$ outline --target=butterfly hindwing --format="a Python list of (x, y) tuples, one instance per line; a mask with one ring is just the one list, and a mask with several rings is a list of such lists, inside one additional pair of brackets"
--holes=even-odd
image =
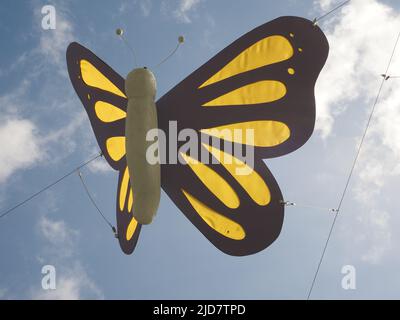
[(88, 49), (75, 42), (70, 44), (67, 50), (67, 62), (69, 75), (74, 88), (83, 104), (87, 113), (100, 148), (105, 158), (112, 168), (119, 171), (116, 211), (117, 219), (117, 230), (120, 244), (123, 251), (128, 254), (132, 253), (136, 245), (141, 227), (133, 217), (131, 210), (133, 199), (131, 187), (126, 161), (125, 138), (125, 123), (127, 103), (124, 85), (126, 81), (104, 62)]
[(141, 228), (141, 225), (137, 223), (136, 219), (132, 216), (133, 195), (133, 191), (130, 183), (129, 172), (126, 165), (124, 170), (119, 171), (119, 176), (118, 183), (116, 204), (117, 212), (117, 219), (118, 237), (121, 248), (124, 253), (128, 254), (132, 253), (137, 243)]
[(258, 160), (252, 169), (239, 159), (224, 153), (214, 147), (205, 144), (201, 147), (212, 155), (213, 160), (206, 164), (187, 155), (183, 155), (184, 164), (178, 164), (172, 169), (176, 180), (181, 181), (179, 188), (167, 187), (163, 188), (188, 218), (204, 235), (208, 240), (225, 253), (236, 256), (248, 255), (261, 251), (271, 244), (278, 236), (281, 230), (283, 221), (283, 207), (279, 200), (283, 198), (274, 178), (262, 160)]

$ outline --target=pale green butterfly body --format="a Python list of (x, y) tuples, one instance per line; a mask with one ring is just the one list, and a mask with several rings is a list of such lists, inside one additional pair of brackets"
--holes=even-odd
[(128, 75), (125, 81), (125, 89), (128, 99), (127, 114), (125, 126), (126, 144), (126, 156), (131, 185), (133, 190), (133, 206), (132, 213), (139, 224), (147, 224), (151, 223), (157, 211), (159, 205), (161, 189), (161, 174), (159, 161), (155, 163), (153, 161), (149, 162), (146, 155), (149, 146), (154, 145), (155, 141), (147, 141), (146, 136), (149, 131), (158, 128), (157, 112), (155, 103), (156, 87), (156, 80), (154, 74), (149, 70), (145, 68), (138, 68), (131, 71)]

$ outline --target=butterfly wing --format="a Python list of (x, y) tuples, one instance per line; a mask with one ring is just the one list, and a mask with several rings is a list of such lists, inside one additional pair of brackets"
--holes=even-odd
[(181, 82), (158, 101), (158, 110), (159, 124), (161, 128), (168, 128), (168, 121), (175, 119), (178, 123), (178, 131), (183, 128), (192, 128), (206, 133), (211, 128), (253, 128), (255, 132), (255, 144), (257, 156), (264, 158), (276, 157), (292, 152), (304, 144), (313, 132), (315, 120), (315, 106), (314, 87), (318, 76), (327, 58), (329, 45), (322, 31), (310, 21), (299, 17), (281, 17), (258, 27), (238, 39), (231, 44)]
[[(281, 17), (256, 28), (234, 42), (180, 83), (157, 102), (159, 127), (170, 134), (169, 121), (176, 121), (178, 131), (189, 127), (209, 136), (213, 136), (219, 141), (221, 150), (202, 145), (214, 158), (220, 151), (232, 158), (232, 152), (222, 147), (224, 141), (233, 142), (234, 148), (249, 144), (254, 147), (254, 171), (247, 175), (237, 174), (236, 167), (221, 158), (217, 164), (206, 164), (196, 159), (188, 159), (197, 163), (192, 165), (168, 164), (162, 166), (162, 187), (187, 217), (217, 248), (231, 255), (248, 255), (264, 249), (276, 239), (281, 231), (284, 215), (281, 192), (276, 181), (261, 159), (280, 156), (291, 152), (302, 146), (310, 137), (314, 129), (315, 115), (314, 85), (327, 58), (329, 45), (322, 31), (309, 20), (296, 17)], [(252, 129), (255, 137), (250, 143), (241, 136), (219, 134), (235, 130)], [(243, 167), (239, 158), (233, 161)]]
[(105, 158), (112, 168), (119, 171), (116, 211), (117, 211), (117, 226), (120, 244), (123, 251), (129, 255), (134, 249), (137, 242), (141, 227), (133, 217), (132, 212), (133, 195), (126, 163), (125, 136), (125, 123), (127, 103), (124, 86), (124, 79), (92, 52), (78, 43), (74, 42), (69, 45), (66, 55), (69, 75), (73, 86), (85, 108), (100, 148)]
[[(248, 255), (261, 251), (271, 244), (279, 235), (283, 221), (283, 207), (280, 201), (282, 197), (280, 190), (273, 176), (260, 158), (254, 164), (254, 168), (249, 167), (239, 159), (212, 146), (205, 144), (201, 146), (203, 152), (210, 153), (214, 160), (207, 163), (202, 162), (191, 156), (180, 152), (185, 164), (165, 165), (169, 168), (162, 170), (162, 182), (164, 190), (186, 216), (212, 244), (225, 253), (236, 256)], [(250, 173), (246, 175), (242, 175), (240, 170), (247, 168)], [(180, 183), (169, 183), (171, 178)]]

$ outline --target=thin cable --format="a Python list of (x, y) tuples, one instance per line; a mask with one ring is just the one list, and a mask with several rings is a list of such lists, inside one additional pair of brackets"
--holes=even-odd
[(328, 12), (319, 17), (314, 19), (313, 22), (315, 24), (317, 24), (317, 22), (323, 19), (337, 10), (349, 3), (352, 0), (349, 0), (345, 1), (340, 4)]
[(80, 180), (85, 190), (88, 197), (101, 216), (105, 222), (105, 223), (109, 225), (109, 226), (115, 234), (115, 228), (111, 223), (105, 216), (100, 209), (96, 203), (89, 190), (85, 182), (84, 181), (82, 174), (80, 170), (77, 171)]
[[(320, 268), (332, 234), (335, 225), (337, 220), (338, 215), (340, 211), (352, 177), (355, 168), (363, 145), (366, 136), (368, 131), (378, 102), (384, 85), (387, 79), (383, 78), (380, 85), (379, 89), (370, 114), (363, 134), (355, 157), (344, 188), (336, 211), (335, 216), (333, 221), (324, 247), (322, 253), (320, 260), (311, 285), (310, 289), (308, 293), (307, 300), (309, 300), (317, 278)], [(400, 32), (399, 32), (391, 55), (387, 66), (385, 74), (387, 75), (392, 62), (400, 37)]]
[(392, 79), (396, 79), (400, 78), (400, 76), (394, 76), (383, 74), (380, 75), (386, 80)]
[(31, 200), (60, 182), (69, 176), (73, 174), (78, 170), (87, 165), (98, 158), (102, 156), (102, 153), (101, 153), (93, 157), (80, 165), (74, 169), (64, 175), (60, 178), (30, 196), (7, 210), (0, 214), (0, 219), (6, 216), (11, 213), (18, 208)]
[(282, 199), (281, 203), (286, 206), (300, 207), (305, 208), (313, 209), (325, 211), (336, 212), (337, 210), (338, 209), (332, 208), (324, 207), (307, 204), (303, 204), (295, 202), (287, 201), (283, 201)]
[(305, 205), (300, 204), (296, 204), (295, 206), (305, 208), (320, 210), (332, 212), (337, 212), (337, 209), (333, 208), (322, 207), (318, 206), (309, 205), (303, 204)]

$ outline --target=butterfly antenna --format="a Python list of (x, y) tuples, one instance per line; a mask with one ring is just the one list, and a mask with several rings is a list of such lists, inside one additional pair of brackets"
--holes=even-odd
[(137, 64), (137, 61), (135, 52), (123, 35), (124, 32), (123, 29), (119, 28), (115, 31), (117, 35), (118, 36), (123, 40), (123, 41), (128, 49), (130, 50), (132, 54), (134, 59), (134, 64), (136, 68)]
[(176, 53), (179, 48), (181, 44), (183, 44), (185, 40), (183, 35), (182, 37), (182, 35), (178, 37), (178, 43), (172, 52), (160, 62), (152, 69), (154, 69), (158, 68), (160, 66), (168, 60)]

